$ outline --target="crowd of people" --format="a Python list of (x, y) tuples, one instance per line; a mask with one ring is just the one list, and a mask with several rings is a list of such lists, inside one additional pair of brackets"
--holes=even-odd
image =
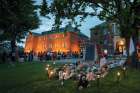
[(77, 84), (77, 88), (80, 89), (85, 88), (89, 86), (90, 86), (90, 81), (96, 80), (97, 79), (97, 75), (100, 75), (100, 78), (102, 78), (106, 76), (108, 72), (108, 68), (106, 59), (104, 57), (100, 60), (100, 64), (86, 63), (82, 63), (79, 61), (74, 64), (66, 64), (58, 68), (52, 68), (52, 67), (47, 65), (47, 69), (46, 69), (48, 73), (48, 78), (51, 79), (56, 76), (57, 76), (57, 80), (58, 78), (61, 82), (61, 85), (64, 85), (64, 81), (70, 79), (76, 80), (78, 81)]
[(0, 63), (11, 62), (19, 61), (20, 62), (25, 62), (29, 61), (27, 62), (37, 61), (52, 60), (68, 59), (73, 58), (81, 58), (83, 57), (83, 53), (81, 52), (82, 53), (74, 52), (43, 52), (35, 53), (32, 51), (28, 53), (21, 52), (23, 53), (12, 52), (14, 53), (10, 52), (8, 53), (6, 52), (0, 53)]
[(3, 53), (0, 53), (0, 63), (12, 62), (16, 62), (18, 58), (17, 57), (17, 53), (13, 52), (10, 52), (8, 53), (4, 51)]
[(40, 52), (37, 54), (35, 54), (35, 53), (31, 51), (30, 53), (25, 53), (24, 56), (24, 60), (27, 61), (31, 61), (35, 60), (33, 59), (42, 61), (45, 60), (57, 60), (71, 58), (82, 58), (83, 57), (83, 53), (81, 52), (82, 53), (74, 52)]

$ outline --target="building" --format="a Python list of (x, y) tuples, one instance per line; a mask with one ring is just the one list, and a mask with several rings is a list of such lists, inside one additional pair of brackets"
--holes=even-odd
[(113, 36), (112, 38), (113, 35), (112, 30), (109, 24), (105, 22), (103, 23), (98, 25), (91, 29), (91, 42), (95, 44), (96, 44), (99, 56), (100, 54), (101, 56), (104, 51), (107, 51), (108, 54), (113, 54), (113, 50), (114, 52), (113, 47)]
[(103, 23), (98, 25), (91, 29), (91, 34), (90, 32), (91, 38), (91, 42), (97, 46), (97, 49), (98, 55), (106, 54), (110, 55), (114, 55), (116, 53), (123, 53), (125, 50), (125, 39), (120, 37), (120, 33), (118, 29), (118, 25), (114, 24), (116, 23), (109, 22), (105, 22)]
[(25, 47), (24, 52), (27, 52), (28, 53), (32, 51), (37, 54), (39, 53), (48, 52), (74, 52), (79, 53), (83, 50), (84, 46), (84, 42), (89, 39), (88, 38), (87, 36), (86, 36), (77, 29), (70, 27), (66, 27), (68, 28), (63, 28), (59, 29), (59, 31), (54, 30), (50, 31), (46, 31), (41, 33), (42, 34), (38, 34), (36, 33), (30, 32), (26, 39)]

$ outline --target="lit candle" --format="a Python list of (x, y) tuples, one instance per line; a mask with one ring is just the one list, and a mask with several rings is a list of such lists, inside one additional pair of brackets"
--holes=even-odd
[(100, 74), (97, 74), (97, 86), (99, 89), (100, 83)]
[(117, 72), (117, 76), (120, 76), (120, 72)]
[(123, 67), (124, 72), (126, 69), (126, 67)]
[(48, 67), (45, 69), (48, 70)]
[(120, 72), (117, 72), (117, 80), (118, 84), (120, 80), (120, 74), (121, 76)]
[(126, 77), (126, 67), (123, 67), (123, 73), (125, 79)]
[(97, 75), (97, 78), (100, 78), (100, 75)]
[(52, 76), (53, 72), (53, 71), (51, 71), (50, 73)]

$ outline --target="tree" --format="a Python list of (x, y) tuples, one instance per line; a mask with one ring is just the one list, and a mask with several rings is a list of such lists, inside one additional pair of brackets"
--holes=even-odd
[[(107, 1), (101, 4), (103, 8), (101, 9), (103, 9), (100, 14), (99, 17), (105, 20), (112, 20), (117, 23), (118, 23), (120, 28), (121, 36), (125, 38), (126, 42), (126, 47), (127, 51), (128, 59), (131, 59), (132, 60), (132, 64), (136, 66), (137, 68), (138, 59), (137, 61), (136, 46), (138, 42), (139, 33), (138, 31), (140, 28), (140, 15), (139, 11), (140, 13), (139, 7), (140, 9), (140, 0), (111, 0), (109, 1), (105, 0)], [(131, 36), (134, 42), (135, 51), (132, 56), (133, 57), (129, 57), (132, 55), (129, 55), (129, 45), (130, 41), (129, 43)]]
[[(50, 7), (49, 6), (50, 11), (49, 12), (53, 14), (56, 18), (55, 17), (55, 22), (58, 26), (59, 25), (62, 23), (60, 20), (65, 18), (70, 19), (72, 19), (72, 21), (76, 21), (74, 19), (75, 17), (80, 15), (82, 20), (88, 16), (99, 16), (100, 19), (108, 21), (109, 20), (110, 20), (119, 24), (120, 26), (120, 30), (122, 34), (123, 37), (127, 37), (127, 38), (131, 36), (133, 32), (134, 33), (135, 33), (133, 29), (136, 25), (135, 19), (137, 18), (139, 21), (139, 16), (138, 12), (136, 15), (136, 11), (138, 11), (139, 1), (140, 0), (53, 0)], [(93, 11), (87, 12), (85, 11), (87, 7), (89, 7), (93, 9)], [(101, 9), (100, 13), (97, 12), (98, 7), (99, 8)], [(126, 29), (130, 29), (130, 31), (127, 31), (128, 34), (126, 35)], [(46, 13), (48, 13), (47, 11)]]
[(47, 16), (45, 15), (49, 13), (49, 8), (47, 3), (46, 0), (43, 0), (41, 5), (40, 8), (40, 14), (43, 16)]
[[(50, 13), (52, 13), (55, 17), (56, 15), (56, 19), (55, 23), (59, 25), (61, 24), (60, 19), (62, 18), (66, 18), (74, 20), (74, 16), (75, 17), (80, 15), (81, 16), (81, 20), (87, 17), (88, 15), (93, 16), (98, 15), (100, 19), (108, 21), (116, 22), (120, 26), (121, 36), (125, 38), (126, 38), (127, 44), (127, 49), (130, 49), (128, 48), (129, 38), (132, 37), (133, 37), (136, 43), (138, 40), (138, 28), (140, 24), (139, 22), (140, 18), (140, 14), (138, 13), (140, 10), (139, 11), (140, 5), (140, 0), (53, 0), (53, 1), (50, 7)], [(84, 10), (88, 7), (89, 7), (93, 9), (93, 11), (89, 12), (87, 12)], [(97, 12), (97, 9), (100, 8), (100, 13)]]
[(5, 41), (6, 40), (11, 41), (11, 50), (14, 54), (16, 46), (16, 44), (17, 40), (18, 42), (23, 38), (24, 38), (27, 33), (30, 30), (38, 27), (39, 23), (39, 20), (37, 15), (35, 9), (34, 1), (30, 0), (13, 0), (15, 1), (9, 0), (1, 0), (0, 3), (0, 29), (4, 32), (0, 35), (2, 35), (1, 41)]

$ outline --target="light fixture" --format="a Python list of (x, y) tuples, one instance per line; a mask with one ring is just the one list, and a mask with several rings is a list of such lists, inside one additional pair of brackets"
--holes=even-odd
[(117, 76), (120, 76), (120, 72), (117, 72)]
[(104, 51), (104, 54), (107, 54), (108, 52), (106, 48)]
[(98, 73), (97, 78), (100, 78), (100, 75)]
[(122, 40), (121, 39), (119, 43), (121, 44), (119, 45), (124, 45), (124, 41)]

